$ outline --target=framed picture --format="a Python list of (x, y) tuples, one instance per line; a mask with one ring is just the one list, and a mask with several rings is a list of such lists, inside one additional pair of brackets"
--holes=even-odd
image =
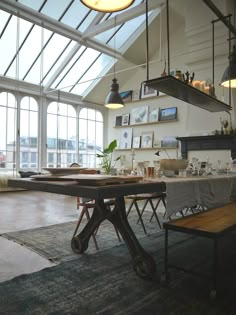
[(141, 142), (141, 148), (152, 148), (153, 142), (153, 132), (151, 131), (149, 132), (144, 132), (142, 133)]
[(136, 108), (135, 108), (131, 110), (130, 125), (137, 124), (147, 123), (148, 119), (148, 106), (144, 106)]
[(130, 115), (128, 114), (123, 114), (122, 117), (122, 125), (129, 125)]
[(157, 122), (159, 118), (159, 108), (153, 108), (155, 109), (151, 109), (149, 115), (149, 122)]
[(136, 90), (134, 90), (132, 94), (132, 101), (135, 101), (140, 99), (140, 89)]
[(132, 90), (128, 91), (120, 92), (120, 95), (124, 103), (125, 102), (131, 102), (132, 100)]
[(129, 149), (131, 148), (132, 138), (132, 128), (124, 128), (126, 129), (122, 129), (120, 133), (120, 149)]
[(140, 98), (143, 99), (141, 98), (146, 98), (156, 96), (158, 96), (159, 92), (158, 91), (147, 86), (145, 82), (142, 82), (141, 85)]
[(161, 109), (160, 111), (159, 118), (160, 121), (171, 120), (176, 120), (177, 118), (177, 107), (172, 107), (170, 108)]
[(122, 116), (116, 116), (115, 126), (121, 126), (122, 124)]
[(173, 148), (177, 148), (178, 146), (178, 142), (175, 136), (165, 136), (161, 141), (161, 147), (167, 148), (169, 147)]
[(133, 136), (132, 148), (140, 148), (141, 138), (140, 136), (135, 136), (134, 138)]

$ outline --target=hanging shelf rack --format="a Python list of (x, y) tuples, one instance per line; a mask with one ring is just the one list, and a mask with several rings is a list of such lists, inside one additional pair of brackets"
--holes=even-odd
[[(230, 112), (228, 111), (232, 109), (231, 104), (229, 105), (219, 100), (215, 97), (207, 94), (180, 80), (170, 75), (168, 75), (157, 78), (149, 80), (149, 71), (148, 48), (148, 36), (147, 37), (147, 79), (144, 83), (149, 87), (181, 100), (198, 107), (211, 112), (221, 112), (225, 111)], [(168, 74), (170, 73), (170, 65), (169, 30), (169, 2), (170, 1), (166, 0), (167, 24), (167, 44), (168, 58), (167, 62), (168, 70)], [(211, 1), (209, 0), (203, 0), (204, 2)], [(146, 29), (147, 35), (148, 35), (148, 31)], [(148, 2), (148, 0), (145, 1)]]
[(146, 81), (146, 85), (151, 88), (155, 89), (164, 93), (171, 96), (206, 110), (212, 112), (217, 112), (228, 111), (232, 109), (232, 107), (221, 101), (209, 95), (174, 77), (170, 75)]

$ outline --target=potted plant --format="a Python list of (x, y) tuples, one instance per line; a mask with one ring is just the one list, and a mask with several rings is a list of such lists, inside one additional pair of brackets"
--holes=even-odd
[(101, 166), (103, 170), (104, 170), (106, 174), (111, 174), (111, 169), (115, 167), (115, 165), (116, 161), (120, 160), (120, 156), (118, 157), (114, 160), (114, 164), (112, 166), (112, 155), (114, 151), (117, 146), (117, 140), (113, 140), (103, 151), (101, 150), (97, 150), (101, 153), (97, 153), (96, 156), (101, 159)]

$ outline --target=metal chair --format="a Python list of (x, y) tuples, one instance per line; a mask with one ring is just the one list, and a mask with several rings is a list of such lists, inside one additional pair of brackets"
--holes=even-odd
[[(134, 205), (138, 215), (138, 219), (137, 224), (140, 221), (141, 224), (145, 234), (147, 234), (145, 226), (143, 221), (142, 216), (148, 204), (150, 204), (151, 208), (153, 212), (150, 221), (151, 223), (152, 218), (155, 217), (160, 228), (162, 228), (160, 221), (157, 214), (157, 209), (161, 201), (166, 209), (166, 204), (165, 197), (166, 199), (166, 194), (167, 193), (164, 192), (160, 193), (146, 193), (144, 194), (130, 195), (125, 198), (131, 200), (131, 202), (127, 211), (127, 218), (129, 214)], [(138, 203), (140, 201), (144, 201), (144, 205), (140, 211)], [(157, 201), (154, 205), (153, 201), (155, 200)]]

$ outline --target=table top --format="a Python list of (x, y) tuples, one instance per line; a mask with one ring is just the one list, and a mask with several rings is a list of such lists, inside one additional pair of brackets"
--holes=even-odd
[(8, 184), (11, 187), (24, 188), (24, 189), (40, 191), (75, 196), (86, 197), (94, 199), (100, 199), (116, 197), (125, 196), (132, 194), (146, 193), (165, 192), (166, 190), (166, 184), (162, 181), (150, 182), (146, 182), (142, 181), (134, 183), (118, 184), (111, 184), (95, 186), (91, 185), (82, 185), (73, 180), (57, 181), (38, 181), (34, 179), (30, 178), (18, 178), (16, 179), (9, 179)]

